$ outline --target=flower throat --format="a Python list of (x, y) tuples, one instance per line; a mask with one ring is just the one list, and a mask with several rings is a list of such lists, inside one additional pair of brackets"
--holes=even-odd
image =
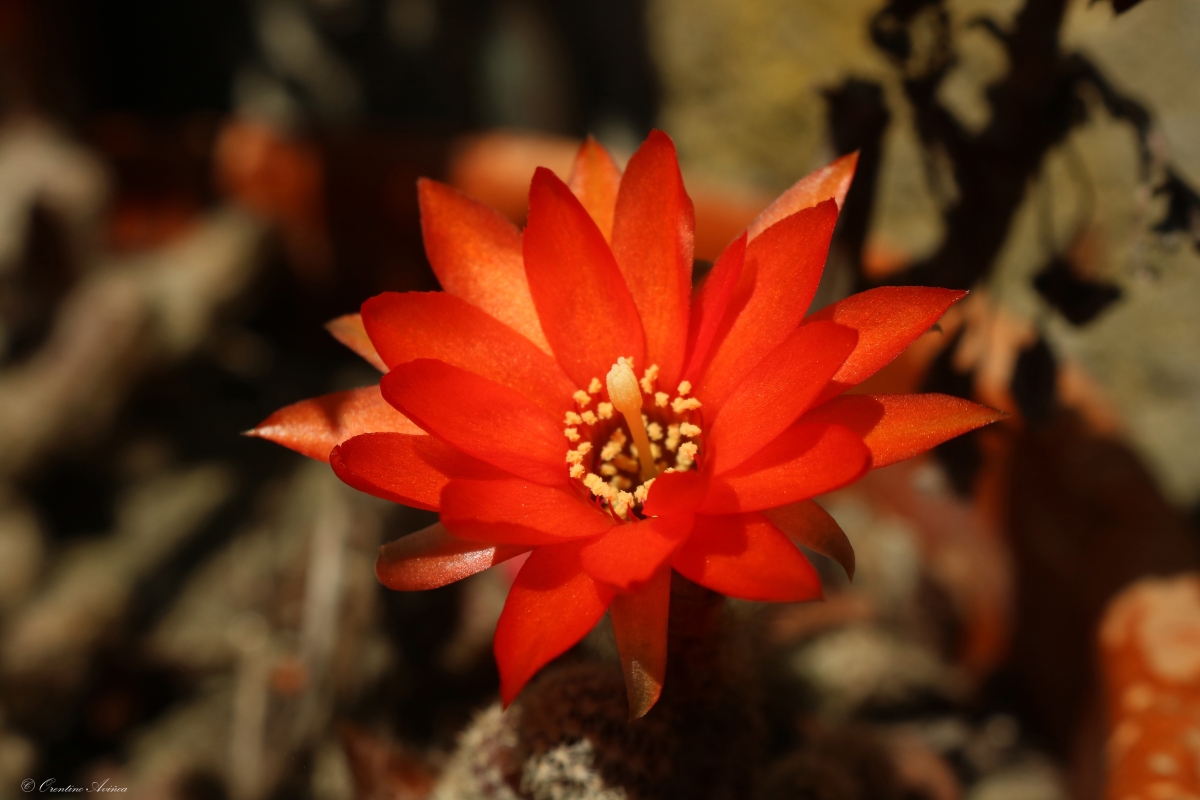
[[(679, 382), (674, 399), (666, 392), (657, 391), (658, 366), (650, 365), (639, 380), (633, 370), (633, 359), (621, 357), (610, 370), (603, 385), (599, 378), (593, 378), (586, 391), (575, 391), (574, 398), (578, 410), (566, 413), (564, 436), (575, 445), (566, 454), (570, 477), (581, 482), (601, 506), (619, 519), (630, 521), (641, 518), (640, 509), (656, 476), (664, 472), (685, 471), (694, 467), (698, 453), (701, 428), (693, 422), (693, 415), (701, 406), (699, 400), (689, 396), (692, 387), (688, 381)], [(608, 401), (600, 400), (606, 390)], [(589, 407), (597, 400), (594, 411)]]

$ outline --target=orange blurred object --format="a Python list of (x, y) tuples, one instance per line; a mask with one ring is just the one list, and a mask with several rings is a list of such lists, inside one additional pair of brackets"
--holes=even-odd
[(527, 214), (530, 182), (537, 167), (547, 167), (565, 182), (569, 177), (581, 142), (572, 139), (540, 134), (499, 131), (464, 137), (458, 142), (451, 156), (448, 182), (470, 197), (495, 209), (516, 223), (522, 224)]
[(174, 201), (154, 201), (124, 200), (117, 203), (110, 213), (107, 225), (108, 247), (116, 252), (124, 253), (150, 249), (163, 245), (182, 237), (195, 227), (199, 210), (196, 205), (182, 198)]
[(232, 119), (219, 132), (214, 150), (214, 172), (218, 188), (236, 202), (278, 225), (291, 261), (305, 277), (316, 278), (327, 270), (332, 259), (327, 236), (324, 202), (324, 170), (319, 151), (313, 144), (289, 139), (265, 124)]
[(279, 658), (270, 670), (270, 684), (273, 690), (282, 695), (292, 696), (300, 694), (308, 685), (310, 676), (308, 669), (302, 660), (295, 656), (288, 655)]
[[(531, 178), (537, 166), (547, 167), (564, 180), (568, 178), (581, 143), (577, 140), (540, 134), (501, 131), (464, 137), (452, 153), (449, 174), (450, 183), (469, 196), (499, 211), (518, 225), (523, 223), (527, 213), (527, 202)], [(696, 219), (694, 253), (698, 260), (714, 261), (731, 241), (738, 236), (773, 199), (775, 195), (744, 187), (722, 187), (694, 180), (685, 174), (685, 182), (694, 205)]]
[(349, 723), (340, 723), (338, 733), (349, 763), (356, 796), (360, 800), (424, 800), (432, 790), (435, 776), (428, 764), (416, 753), (399, 743)]
[(914, 260), (909, 252), (899, 245), (888, 241), (878, 236), (872, 236), (864, 245), (861, 258), (863, 274), (869, 279), (875, 281), (881, 281), (908, 268)]
[(1126, 589), (1110, 603), (1101, 626), (1100, 645), (1108, 719), (1107, 783), (1104, 797), (1109, 800), (1189, 800), (1200, 798), (1200, 575), (1192, 574), (1172, 578), (1143, 580)]

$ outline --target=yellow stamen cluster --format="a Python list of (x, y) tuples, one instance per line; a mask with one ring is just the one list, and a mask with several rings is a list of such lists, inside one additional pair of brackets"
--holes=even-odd
[(642, 392), (648, 395), (653, 395), (655, 392), (655, 383), (659, 373), (659, 365), (653, 364), (645, 370), (642, 377), (639, 382)]
[(676, 397), (671, 403), (672, 410), (677, 414), (682, 414), (688, 411), (698, 409), (701, 405), (700, 401), (695, 398)]
[[(579, 390), (573, 396), (577, 409), (565, 413), (564, 437), (575, 446), (566, 453), (570, 476), (583, 484), (596, 499), (616, 517), (625, 520), (641, 518), (633, 515), (645, 502), (656, 475), (694, 468), (700, 448), (697, 439), (703, 431), (690, 418), (690, 413), (701, 407), (700, 401), (690, 396), (692, 388), (688, 381), (680, 382), (674, 395), (658, 390), (659, 368), (653, 364), (644, 370), (639, 379), (633, 370), (633, 359), (619, 358), (603, 383), (597, 377), (590, 380), (587, 391)], [(601, 393), (607, 389), (607, 400)]]

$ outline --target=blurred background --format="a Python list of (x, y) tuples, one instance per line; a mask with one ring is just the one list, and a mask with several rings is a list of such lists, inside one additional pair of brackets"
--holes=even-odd
[[(286, 403), (378, 380), (372, 368), (335, 343), (321, 325), (382, 290), (436, 290), (421, 244), (415, 178), (444, 179), (520, 222), (534, 166), (567, 173), (580, 138), (591, 132), (623, 162), (653, 126), (674, 137), (697, 210), (697, 259), (708, 262), (784, 187), (844, 152), (862, 153), (815, 307), (876, 284), (970, 287), (973, 293), (866, 389), (956, 393), (1011, 412), (1011, 419), (822, 500), (857, 547), (855, 582), (815, 554), (829, 597), (822, 605), (729, 608), (732, 629), (753, 640), (740, 649), (755, 725), (724, 733), (742, 776), (719, 797), (1170, 800), (1200, 797), (1200, 418), (1200, 8), (1190, 0), (420, 0), (0, 0), (0, 798), (22, 796), (21, 780), (121, 787), (141, 798), (525, 798), (571, 800), (659, 797), (652, 758), (620, 718), (558, 708), (553, 680), (532, 686), (525, 715), (498, 716), (490, 636), (511, 576), (500, 567), (431, 593), (391, 594), (372, 575), (376, 547), (435, 519), (348, 490), (321, 464), (240, 434)], [(620, 682), (604, 625), (563, 661)]]

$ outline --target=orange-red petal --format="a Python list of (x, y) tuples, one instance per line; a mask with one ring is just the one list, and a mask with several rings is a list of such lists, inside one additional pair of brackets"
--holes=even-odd
[(592, 218), (606, 240), (611, 240), (614, 214), (621, 177), (621, 172), (606, 149), (589, 135), (578, 151), (568, 185)]
[(377, 352), (366, 331), (360, 314), (355, 313), (341, 316), (327, 322), (325, 327), (335, 339), (381, 371), (386, 372), (387, 366)]
[(524, 236), (525, 267), (532, 295), (546, 336), (561, 367), (573, 381), (585, 388), (593, 377), (602, 379), (620, 356), (633, 357), (638, 365), (643, 364), (644, 340), (637, 309), (609, 247), (590, 216), (566, 185), (550, 171), (539, 167), (531, 184), (529, 221)]
[(827, 199), (833, 199), (840, 210), (851, 184), (857, 165), (858, 153), (854, 152), (842, 157), (802, 178), (782, 194), (755, 219), (747, 229), (750, 239), (754, 238), (775, 223), (801, 210), (814, 206)]
[(592, 537), (603, 533), (614, 526), (613, 518), (582, 498), (571, 488), (550, 487), (510, 478), (499, 480), (454, 480), (447, 485), (441, 495), (441, 521), (451, 533), (462, 538), (500, 543), (540, 545), (561, 543), (572, 539)]
[(579, 544), (537, 547), (522, 567), (513, 584), (497, 625), (494, 641), (494, 651), (500, 673), (501, 697), (505, 706), (511, 703), (531, 677), (547, 663), (567, 650), (585, 636), (606, 611), (613, 597), (613, 591), (592, 579), (579, 566)]
[(695, 514), (650, 517), (632, 523), (618, 524), (602, 536), (584, 546), (581, 552), (581, 565), (592, 577), (623, 591), (630, 591), (649, 581), (691, 531)]
[(802, 418), (801, 423), (843, 425), (861, 436), (870, 451), (873, 467), (886, 466), (922, 453), (945, 441), (1003, 418), (1003, 412), (960, 398), (941, 394), (924, 394), (876, 395), (848, 395), (836, 398), (814, 409)]
[(703, 283), (696, 301), (691, 307), (689, 325), (687, 365), (684, 372), (685, 378), (695, 383), (706, 367), (720, 328), (727, 320), (731, 324), (734, 317), (728, 314), (730, 302), (744, 266), (747, 237), (744, 232), (728, 246), (721, 254)]
[(870, 468), (870, 453), (859, 436), (847, 428), (837, 425), (817, 425), (797, 423), (737, 468), (711, 479), (701, 511), (707, 514), (726, 514), (770, 508), (810, 498), (853, 482)]
[(561, 484), (567, 481), (566, 449), (561, 422), (514, 390), (438, 360), (420, 359), (396, 366), (380, 382), (385, 399), (422, 427), (460, 450), (515, 475), (544, 484)]
[(812, 208), (798, 212), (767, 229), (747, 247), (745, 265), (727, 311), (727, 320), (720, 327), (724, 334), (696, 390), (696, 395), (710, 408), (719, 407), (763, 356), (781, 343), (801, 322), (820, 280), (837, 216), (836, 202), (828, 200)]
[(764, 357), (733, 392), (717, 414), (711, 425), (707, 440), (709, 451), (707, 468), (714, 474), (720, 474), (734, 468), (777, 437), (811, 407), (827, 383), (839, 369), (856, 344), (857, 334), (851, 329), (832, 322), (807, 324), (795, 330), (785, 341)]
[(615, 595), (609, 608), (615, 638), (624, 674), (631, 720), (643, 717), (658, 700), (664, 682), (667, 659), (667, 635), (669, 611), (671, 572), (670, 567), (664, 567), (644, 586), (634, 593)]
[(838, 524), (815, 500), (805, 500), (799, 502), (763, 511), (764, 516), (793, 542), (836, 561), (843, 567), (849, 579), (853, 579), (855, 568), (855, 552), (849, 540)]
[(536, 347), (532, 342), (478, 308), (446, 293), (388, 292), (369, 299), (361, 307), (366, 329), (384, 361), (391, 367), (421, 358), (437, 359), (513, 389), (556, 418), (573, 406), (571, 396), (576, 388), (551, 356)]
[(847, 297), (814, 313), (806, 323), (823, 320), (830, 320), (854, 329), (859, 333), (858, 344), (822, 397), (832, 397), (868, 378), (899, 355), (914, 341), (932, 327), (952, 304), (966, 295), (966, 291), (923, 287), (880, 287)]
[(729, 597), (760, 601), (791, 602), (819, 599), (822, 595), (819, 577), (811, 564), (799, 549), (761, 514), (737, 514), (725, 516), (700, 516), (690, 537), (676, 553), (672, 562), (673, 567), (690, 580)]
[(529, 291), (523, 264), (521, 234), (513, 224), (494, 210), (469, 198), (450, 186), (428, 179), (419, 179), (418, 186), (422, 230), (427, 258), (444, 290), (479, 308), (516, 330), (545, 351), (550, 352)]
[(424, 434), (421, 429), (383, 399), (378, 385), (315, 397), (287, 406), (276, 411), (246, 435), (270, 440), (317, 460), (328, 461), (331, 450), (340, 443), (360, 434), (373, 431)]
[(330, 463), (335, 473), (345, 483), (368, 494), (406, 505), (431, 510), (438, 510), (443, 487), (455, 476), (480, 479), (505, 476), (502, 471), (461, 452), (432, 436), (394, 433), (369, 433), (354, 437), (336, 447), (330, 455)]
[(460, 539), (453, 536), (438, 522), (431, 526), (388, 543), (380, 548), (375, 567), (376, 576), (381, 583), (391, 589), (399, 591), (415, 591), (437, 588), (462, 579), (521, 554), (530, 548), (520, 546), (487, 544)]
[(650, 486), (647, 498), (643, 507), (643, 513), (648, 516), (664, 516), (682, 514), (695, 514), (703, 500), (707, 484), (707, 474), (695, 471), (667, 472), (659, 475)]
[(692, 202), (685, 190), (674, 145), (665, 133), (655, 129), (631, 158), (621, 180), (613, 226), (612, 250), (641, 318), (645, 339), (647, 364), (658, 364), (660, 385), (673, 389), (681, 378), (687, 342), (695, 221)]

